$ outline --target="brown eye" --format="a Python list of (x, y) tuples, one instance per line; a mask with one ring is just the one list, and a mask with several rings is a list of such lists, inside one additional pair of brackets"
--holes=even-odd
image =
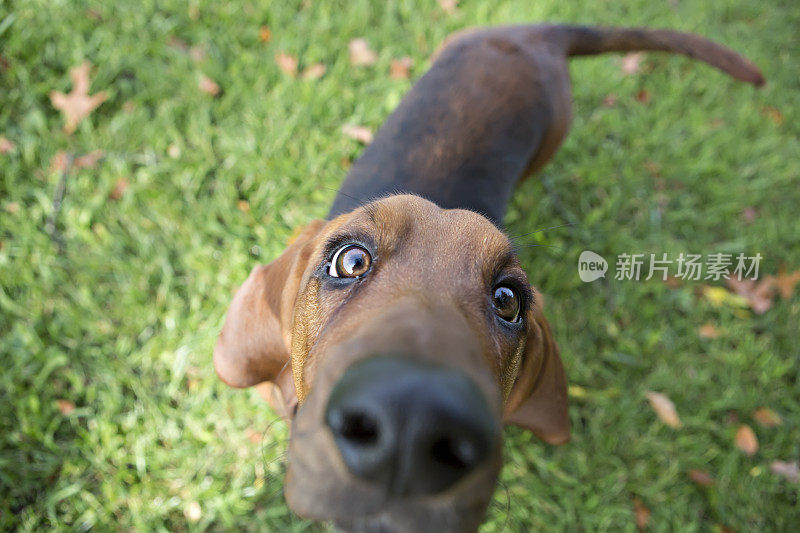
[(492, 304), (497, 315), (504, 320), (510, 322), (518, 322), (520, 313), (520, 298), (517, 291), (506, 285), (498, 285), (493, 289)]
[(337, 250), (332, 259), (329, 274), (334, 277), (357, 278), (364, 275), (369, 269), (371, 265), (371, 257), (368, 251), (362, 247), (357, 245), (347, 245)]

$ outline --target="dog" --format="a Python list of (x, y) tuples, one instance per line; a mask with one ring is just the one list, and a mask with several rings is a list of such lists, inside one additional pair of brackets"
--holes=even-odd
[(695, 35), (663, 30), (540, 25), (474, 29), (454, 34), (445, 41), (428, 72), (420, 78), (351, 168), (326, 219), (314, 221), (271, 264), (255, 267), (234, 297), (213, 354), (218, 376), (231, 387), (257, 386), (276, 411), (292, 423), (284, 494), (291, 509), (305, 518), (330, 521), (347, 531), (475, 531), (483, 518), (501, 467), (501, 427), (509, 423), (524, 427), (549, 444), (563, 444), (571, 438), (565, 371), (543, 309), (542, 296), (533, 289), (502, 226), (504, 212), (515, 185), (541, 168), (553, 156), (569, 130), (571, 103), (567, 58), (613, 51), (651, 50), (678, 53), (704, 61), (737, 79), (761, 87), (765, 80), (755, 65), (731, 50)]

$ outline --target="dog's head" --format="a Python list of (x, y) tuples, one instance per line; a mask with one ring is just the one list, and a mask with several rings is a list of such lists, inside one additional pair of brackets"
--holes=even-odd
[(398, 195), (381, 199), (333, 220), (313, 222), (280, 257), (268, 265), (257, 267), (235, 296), (215, 350), (214, 361), (219, 376), (230, 385), (242, 388), (270, 381), (273, 406), (292, 423), (285, 494), (291, 508), (301, 516), (330, 521), (348, 530), (476, 530), (490, 499), (501, 464), (501, 425), (505, 422), (524, 426), (549, 443), (563, 443), (569, 439), (565, 374), (542, 309), (542, 301), (529, 284), (507, 237), (485, 218), (471, 211), (442, 209), (416, 196)]

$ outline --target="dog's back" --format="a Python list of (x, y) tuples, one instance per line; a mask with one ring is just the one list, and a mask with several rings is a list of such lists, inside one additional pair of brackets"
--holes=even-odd
[(763, 85), (764, 79), (757, 67), (736, 52), (698, 36), (674, 31), (630, 28), (597, 28), (573, 26), (518, 26), (463, 31), (448, 39), (431, 68), (416, 84), (378, 133), (374, 141), (354, 165), (343, 184), (330, 212), (331, 217), (347, 212), (375, 198), (397, 193), (413, 193), (424, 197), (444, 208), (465, 208), (479, 212), (497, 224), (501, 223), (514, 186), (520, 179), (537, 171), (554, 155), (567, 133), (571, 119), (571, 99), (567, 57), (618, 51), (647, 50), (682, 54), (711, 64), (735, 78), (758, 86)]

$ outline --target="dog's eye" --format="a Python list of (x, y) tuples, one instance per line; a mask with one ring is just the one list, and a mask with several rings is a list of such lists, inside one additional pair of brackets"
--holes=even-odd
[(370, 269), (371, 263), (371, 256), (366, 249), (358, 245), (349, 244), (338, 249), (333, 256), (329, 270), (329, 275), (334, 277), (357, 278), (364, 275)]
[(495, 312), (499, 317), (508, 322), (517, 322), (520, 318), (520, 296), (516, 290), (506, 285), (501, 285), (494, 286), (492, 297), (492, 304)]

